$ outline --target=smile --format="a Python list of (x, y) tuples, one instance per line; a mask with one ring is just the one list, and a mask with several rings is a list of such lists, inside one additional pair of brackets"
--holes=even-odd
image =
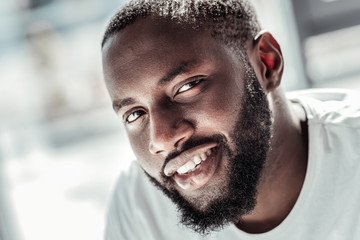
[(205, 152), (203, 152), (199, 155), (195, 155), (193, 159), (189, 161), (179, 168), (177, 171), (178, 174), (183, 174), (195, 171), (201, 164), (201, 163), (207, 159), (207, 157), (211, 155), (211, 149), (210, 149)]
[(188, 150), (182, 153), (178, 156), (169, 162), (164, 169), (164, 174), (172, 178), (179, 187), (184, 190), (195, 190), (203, 186), (211, 179), (215, 172), (217, 168), (219, 161), (219, 149), (216, 143), (212, 143), (210, 144), (204, 144)]

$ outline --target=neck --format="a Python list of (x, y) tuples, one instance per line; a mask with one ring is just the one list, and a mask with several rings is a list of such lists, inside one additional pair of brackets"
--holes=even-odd
[(240, 229), (249, 233), (261, 233), (269, 231), (279, 225), (288, 215), (294, 206), (299, 195), (305, 178), (306, 173), (308, 149), (307, 148), (307, 137), (306, 118), (305, 113), (302, 107), (288, 102), (281, 91), (276, 95), (276, 99), (271, 99), (270, 103), (274, 118), (273, 127), (273, 135), (271, 147), (263, 173), (258, 187), (257, 204), (251, 214), (245, 216), (235, 225)]

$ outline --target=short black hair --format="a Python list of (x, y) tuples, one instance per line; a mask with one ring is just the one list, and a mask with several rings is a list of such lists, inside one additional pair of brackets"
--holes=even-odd
[(248, 39), (255, 37), (260, 30), (260, 25), (253, 7), (248, 0), (133, 0), (128, 3), (117, 12), (113, 17), (107, 27), (102, 42), (102, 48), (107, 39), (116, 33), (135, 22), (138, 17), (146, 17), (151, 16), (166, 19), (172, 23), (181, 25), (186, 24), (196, 30), (210, 30), (212, 36), (219, 39), (228, 45), (235, 46), (234, 43), (239, 47), (245, 48), (245, 44)]

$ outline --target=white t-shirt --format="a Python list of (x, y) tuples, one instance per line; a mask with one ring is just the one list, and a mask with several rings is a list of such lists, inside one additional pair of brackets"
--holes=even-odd
[(128, 172), (122, 174), (118, 180), (108, 212), (105, 239), (110, 240), (124, 239), (131, 240), (148, 240), (219, 239), (245, 239), (300, 240), (346, 240), (360, 240), (360, 93), (347, 91), (333, 90), (307, 90), (288, 94), (288, 98), (292, 101), (298, 102), (304, 107), (308, 119), (309, 141), (309, 153), (306, 177), (299, 197), (291, 212), (282, 223), (275, 228), (265, 233), (259, 234), (249, 234), (238, 229), (234, 225), (230, 225), (221, 231), (212, 233), (204, 237), (197, 234), (179, 224), (176, 209), (172, 202), (150, 183), (135, 161)]

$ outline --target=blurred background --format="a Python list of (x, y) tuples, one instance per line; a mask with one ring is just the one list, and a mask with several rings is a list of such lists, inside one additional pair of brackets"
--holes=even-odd
[[(109, 19), (125, 1), (117, 0), (2, 0), (0, 6), (0, 153), (0, 240), (57, 240), (102, 239), (105, 222), (106, 205), (119, 172), (127, 168), (133, 156), (120, 122), (112, 111), (111, 104), (102, 79), (100, 44), (104, 29)], [(280, 44), (286, 61), (283, 84), (287, 91), (319, 87), (360, 89), (360, 0), (253, 0), (263, 26), (271, 31)]]

